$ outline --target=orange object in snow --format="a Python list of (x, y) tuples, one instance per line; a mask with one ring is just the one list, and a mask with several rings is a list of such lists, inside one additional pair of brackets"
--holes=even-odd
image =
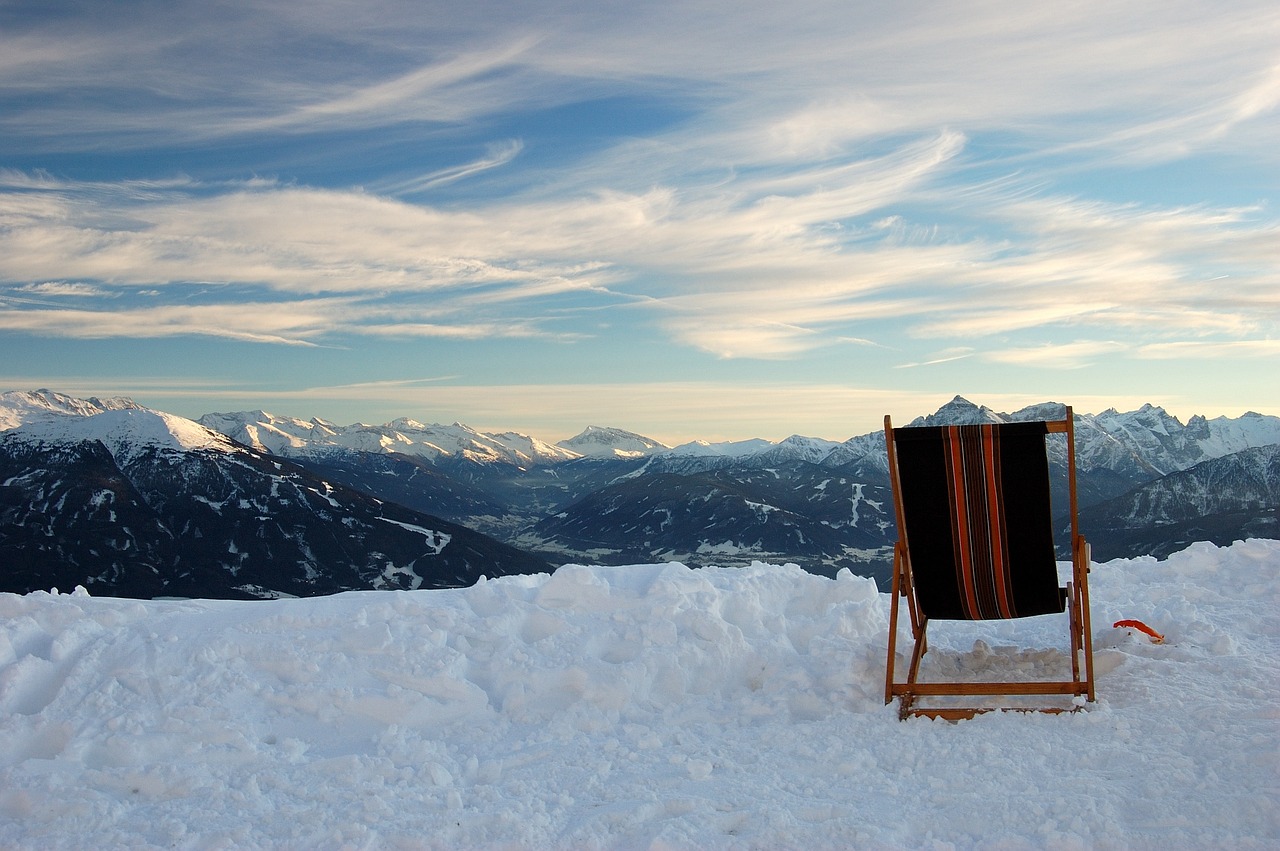
[(1142, 622), (1137, 620), (1120, 620), (1113, 624), (1113, 628), (1134, 628), (1148, 635), (1153, 643), (1163, 643), (1164, 636)]

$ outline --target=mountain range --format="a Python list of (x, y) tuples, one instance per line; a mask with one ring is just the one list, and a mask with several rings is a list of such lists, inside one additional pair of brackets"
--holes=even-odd
[(39, 390), (0, 395), (0, 507), (0, 590), (18, 592), (81, 585), (98, 594), (151, 598), (158, 596), (240, 598), (317, 595), (360, 588), (410, 589), (471, 585), (482, 576), (546, 571), (548, 562), (456, 524), (327, 480), (292, 462), (244, 445), (188, 419), (150, 410), (123, 399), (79, 400)]
[[(843, 568), (884, 580), (895, 532), (882, 432), (833, 441), (796, 435), (781, 441), (695, 442), (673, 447), (622, 429), (593, 426), (555, 445), (515, 432), (490, 433), (402, 418), (383, 425), (340, 425), (255, 411), (208, 414), (194, 421), (145, 408), (127, 399), (77, 399), (41, 389), (0, 394), (0, 558), (7, 567), (1, 590), (23, 591), (83, 584), (98, 595), (203, 597), (304, 595), (358, 588), (445, 587), (470, 584), (483, 575), (542, 572), (569, 561), (609, 564), (673, 561), (727, 566), (785, 560), (828, 576)], [(1257, 414), (1181, 421), (1148, 404), (1137, 411), (1076, 414), (1077, 468), (1083, 527), (1098, 560), (1146, 554), (1162, 556), (1198, 539), (1226, 543), (1240, 537), (1280, 537), (1280, 418)], [(1004, 415), (959, 397), (910, 425), (1015, 421), (1062, 416), (1062, 405), (1047, 402)], [(1050, 436), (1051, 465), (1061, 472), (1066, 443)], [(1065, 476), (1057, 475), (1054, 505), (1065, 505)]]

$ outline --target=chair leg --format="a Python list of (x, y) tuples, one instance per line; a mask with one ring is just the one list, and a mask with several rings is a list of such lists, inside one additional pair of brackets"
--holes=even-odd
[[(906, 682), (909, 687), (916, 683), (922, 657), (927, 651), (927, 618), (918, 610), (913, 592), (909, 561), (902, 546), (895, 547), (889, 628), (889, 637), (886, 662), (885, 703), (892, 703), (894, 696), (897, 634), (900, 609), (904, 598), (910, 616), (913, 645)], [(900, 717), (905, 718), (910, 711), (916, 695), (908, 691), (900, 695)]]
[(1078, 581), (1079, 588), (1082, 640), (1082, 647), (1085, 659), (1085, 680), (1087, 684), (1087, 699), (1091, 702), (1095, 700), (1095, 689), (1090, 607), (1087, 576), (1090, 571), (1091, 559), (1091, 548), (1082, 536), (1080, 540), (1081, 560)]
[(913, 642), (912, 652), (905, 684), (908, 689), (899, 696), (899, 720), (904, 720), (908, 717), (931, 711), (915, 709), (915, 702), (918, 697), (913, 688), (917, 682), (919, 670), (923, 656), (927, 651), (927, 619), (922, 614), (918, 619), (912, 630)]
[(927, 651), (927, 618), (922, 617), (919, 629), (914, 634), (914, 647), (907, 680), (909, 684), (914, 685), (917, 681), (918, 672), (923, 656)]
[(893, 565), (893, 575), (891, 585), (891, 606), (889, 622), (889, 634), (886, 664), (885, 699), (886, 704), (892, 703), (893, 697), (893, 691), (897, 633), (899, 609), (899, 598), (902, 592), (901, 553), (901, 546), (895, 546)]
[(1068, 584), (1067, 603), (1070, 633), (1070, 650), (1073, 681), (1080, 682), (1081, 634), (1079, 620), (1079, 609), (1077, 597), (1077, 585), (1074, 581)]
[(895, 665), (898, 612), (898, 595), (895, 591), (892, 595), (889, 625), (889, 635), (886, 666), (885, 693), (885, 704), (892, 703), (893, 697), (894, 671)]

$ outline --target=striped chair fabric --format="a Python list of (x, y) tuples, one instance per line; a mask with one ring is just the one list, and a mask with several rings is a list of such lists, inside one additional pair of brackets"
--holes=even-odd
[(1058, 584), (1050, 507), (1049, 469), (1045, 450), (1046, 423), (1026, 423), (902, 428), (893, 430), (897, 448), (904, 517), (916, 592), (922, 613), (932, 619), (967, 620), (1012, 618), (1063, 612), (1066, 592)]

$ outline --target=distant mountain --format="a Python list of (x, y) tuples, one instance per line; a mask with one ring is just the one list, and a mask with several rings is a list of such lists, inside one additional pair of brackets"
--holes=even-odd
[[(895, 427), (908, 426), (975, 425), (1007, 422), (1013, 419), (1022, 419), (1017, 415), (998, 414), (988, 407), (975, 404), (958, 395), (931, 414), (918, 417), (909, 423), (894, 423)], [(1029, 410), (1025, 419), (1036, 419), (1035, 414), (1040, 414), (1042, 418), (1053, 418), (1062, 416), (1063, 411), (1061, 406), (1049, 402)]]
[[(1084, 416), (1077, 432), (1085, 449), (1082, 463), (1119, 469), (1127, 462), (1158, 475), (1166, 475), (1206, 461), (1251, 448), (1280, 443), (1280, 418), (1249, 412), (1236, 419), (1221, 417), (1211, 420), (1195, 415), (1185, 425), (1158, 406), (1145, 405), (1138, 411), (1123, 413), (1110, 409), (1100, 414)], [(1112, 441), (1093, 435), (1094, 430)]]
[(256, 449), (285, 457), (316, 457), (337, 452), (393, 453), (421, 457), (433, 461), (451, 458), (483, 463), (528, 467), (562, 462), (580, 457), (580, 453), (561, 448), (515, 432), (495, 434), (482, 433), (460, 423), (450, 425), (424, 424), (405, 417), (380, 426), (361, 424), (341, 426), (316, 418), (309, 420), (278, 416), (260, 411), (205, 414), (197, 422)]
[(655, 440), (621, 429), (589, 426), (584, 431), (572, 438), (558, 442), (556, 445), (581, 457), (604, 458), (642, 458), (671, 448)]
[(0, 393), (0, 432), (11, 430), (27, 422), (42, 420), (51, 420), (65, 416), (90, 416), (109, 410), (142, 410), (141, 406), (129, 399), (115, 397), (104, 400), (95, 397), (80, 399), (44, 389), (33, 391), (12, 391)]
[(1154, 555), (1162, 558), (1196, 541), (1209, 541), (1223, 546), (1248, 537), (1280, 538), (1280, 444), (1243, 450), (1177, 471), (1118, 497), (1092, 506), (1082, 512), (1081, 521), (1098, 556), (1108, 558)]
[(883, 565), (894, 520), (887, 481), (866, 483), (799, 459), (770, 467), (741, 465), (688, 474), (660, 473), (626, 476), (591, 493), (538, 523), (514, 540), (524, 547), (558, 553), (565, 559), (585, 559), (604, 564), (677, 561), (690, 565), (746, 566), (754, 561), (797, 562), (811, 572), (833, 576), (843, 567), (883, 580), (889, 573)]
[(461, 526), (329, 482), (281, 458), (263, 454), (189, 420), (131, 405), (59, 404), (57, 396), (3, 394), (0, 404), (10, 428), (0, 435), (0, 559), (5, 566), (0, 590), (19, 592), (85, 584), (95, 594), (125, 596), (261, 597), (324, 594), (351, 589), (456, 587), (473, 584), (479, 577), (550, 570), (547, 562)]
[[(1185, 425), (1162, 408), (1148, 404), (1136, 411), (1121, 413), (1112, 408), (1097, 415), (1075, 411), (1075, 430), (1078, 467), (1087, 472), (1103, 468), (1145, 481), (1212, 459), (1250, 448), (1280, 443), (1280, 418), (1249, 412), (1236, 419), (1221, 417), (1211, 420), (1195, 415)], [(1063, 417), (1063, 406), (1058, 403), (1044, 403), (1027, 407), (1012, 414), (998, 413), (957, 396), (934, 414), (916, 419), (909, 425), (925, 425), (1023, 421)]]

